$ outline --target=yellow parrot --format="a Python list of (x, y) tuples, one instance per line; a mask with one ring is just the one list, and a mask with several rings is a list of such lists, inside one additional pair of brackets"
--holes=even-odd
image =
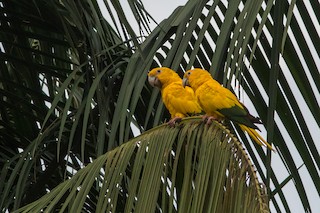
[(211, 74), (207, 71), (202, 69), (197, 68), (195, 69), (186, 71), (184, 75), (183, 82), (183, 86), (190, 86), (194, 91), (198, 101), (200, 105), (206, 114), (203, 118), (207, 120), (208, 125), (213, 120), (219, 120), (225, 118), (229, 119), (238, 124), (242, 130), (247, 132), (250, 136), (257, 144), (267, 146), (269, 149), (274, 150), (270, 144), (265, 140), (261, 137), (255, 129), (259, 129), (254, 123), (261, 123), (260, 119), (253, 116), (249, 113), (247, 109), (237, 98), (231, 91), (221, 85), (217, 81), (212, 78)]
[(148, 80), (151, 86), (158, 87), (161, 91), (162, 99), (164, 104), (168, 110), (171, 115), (171, 120), (167, 123), (171, 126), (175, 125), (176, 122), (180, 122), (183, 117), (189, 116), (193, 114), (197, 114), (202, 112), (202, 110), (196, 99), (193, 89), (189, 87), (182, 87), (182, 80), (177, 73), (169, 68), (165, 67), (159, 67), (151, 70), (148, 74)]

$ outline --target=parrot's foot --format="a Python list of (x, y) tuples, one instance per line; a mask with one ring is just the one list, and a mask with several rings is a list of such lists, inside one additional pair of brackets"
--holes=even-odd
[(180, 117), (174, 117), (176, 118), (171, 118), (173, 119), (169, 120), (167, 124), (171, 127), (174, 127), (176, 124), (181, 122), (182, 118)]
[(202, 117), (203, 123), (204, 121), (207, 125), (211, 125), (213, 121), (220, 121), (220, 119), (218, 117), (214, 116), (205, 115)]

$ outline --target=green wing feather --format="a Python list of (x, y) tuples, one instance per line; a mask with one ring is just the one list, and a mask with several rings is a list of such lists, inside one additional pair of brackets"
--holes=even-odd
[[(259, 119), (254, 117), (248, 113), (246, 109), (244, 108), (239, 107), (238, 105), (235, 105), (229, 108), (225, 108), (217, 110), (218, 112), (222, 114), (227, 118), (231, 120), (240, 124), (243, 124), (249, 127), (254, 129), (258, 129), (258, 127), (257, 127), (252, 120), (253, 119), (258, 121)], [(255, 123), (259, 123), (260, 122), (255, 122)]]

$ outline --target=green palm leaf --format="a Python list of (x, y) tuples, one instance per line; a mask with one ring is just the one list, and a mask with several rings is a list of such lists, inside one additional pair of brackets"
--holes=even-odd
[(204, 125), (199, 119), (192, 119), (183, 120), (181, 126), (171, 128), (165, 125), (154, 128), (107, 153), (99, 157), (87, 166), (76, 173), (71, 179), (67, 180), (37, 201), (14, 212), (22, 212), (56, 211), (63, 212), (67, 210), (73, 212), (90, 211), (96, 209), (102, 212), (153, 212), (157, 211), (174, 212), (192, 212), (196, 211), (207, 212), (235, 212), (244, 210), (248, 212), (268, 212), (267, 201), (264, 187), (258, 182), (253, 166), (239, 141), (221, 124), (215, 123), (209, 127)]
[[(2, 173), (0, 187), (0, 203), (1, 209), (12, 209), (35, 200), (67, 178), (74, 175), (67, 168), (75, 170), (105, 152), (109, 148), (117, 146), (117, 141), (112, 144), (104, 143), (108, 135), (117, 97), (125, 68), (132, 53), (132, 47), (128, 46), (102, 17), (98, 5), (91, 2), (36, 1), (32, 2), (24, 1), (7, 1), (2, 3), (2, 13), (0, 39), (3, 50), (0, 54), (1, 62), (0, 84), (1, 102), (1, 151), (1, 167)], [(28, 175), (22, 177), (21, 172)]]

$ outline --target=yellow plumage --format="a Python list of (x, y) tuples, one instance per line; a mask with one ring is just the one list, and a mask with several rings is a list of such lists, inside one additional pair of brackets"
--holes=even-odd
[(202, 109), (197, 102), (194, 92), (190, 87), (182, 87), (182, 80), (176, 72), (166, 67), (159, 67), (151, 70), (148, 74), (148, 80), (150, 84), (154, 87), (160, 88), (163, 102), (166, 107), (171, 115), (171, 124), (174, 124), (175, 121), (181, 120), (181, 118), (195, 114), (201, 113)]
[(238, 124), (242, 130), (247, 132), (250, 136), (257, 144), (266, 146), (270, 149), (273, 150), (272, 146), (259, 135), (255, 129), (259, 128), (253, 123), (261, 123), (259, 119), (251, 115), (245, 107), (237, 98), (231, 91), (221, 85), (215, 80), (212, 77), (208, 71), (200, 69), (194, 69), (185, 72), (183, 81), (183, 85), (190, 85), (194, 91), (197, 99), (200, 105), (205, 112), (207, 117), (219, 120), (225, 117), (233, 121)]

